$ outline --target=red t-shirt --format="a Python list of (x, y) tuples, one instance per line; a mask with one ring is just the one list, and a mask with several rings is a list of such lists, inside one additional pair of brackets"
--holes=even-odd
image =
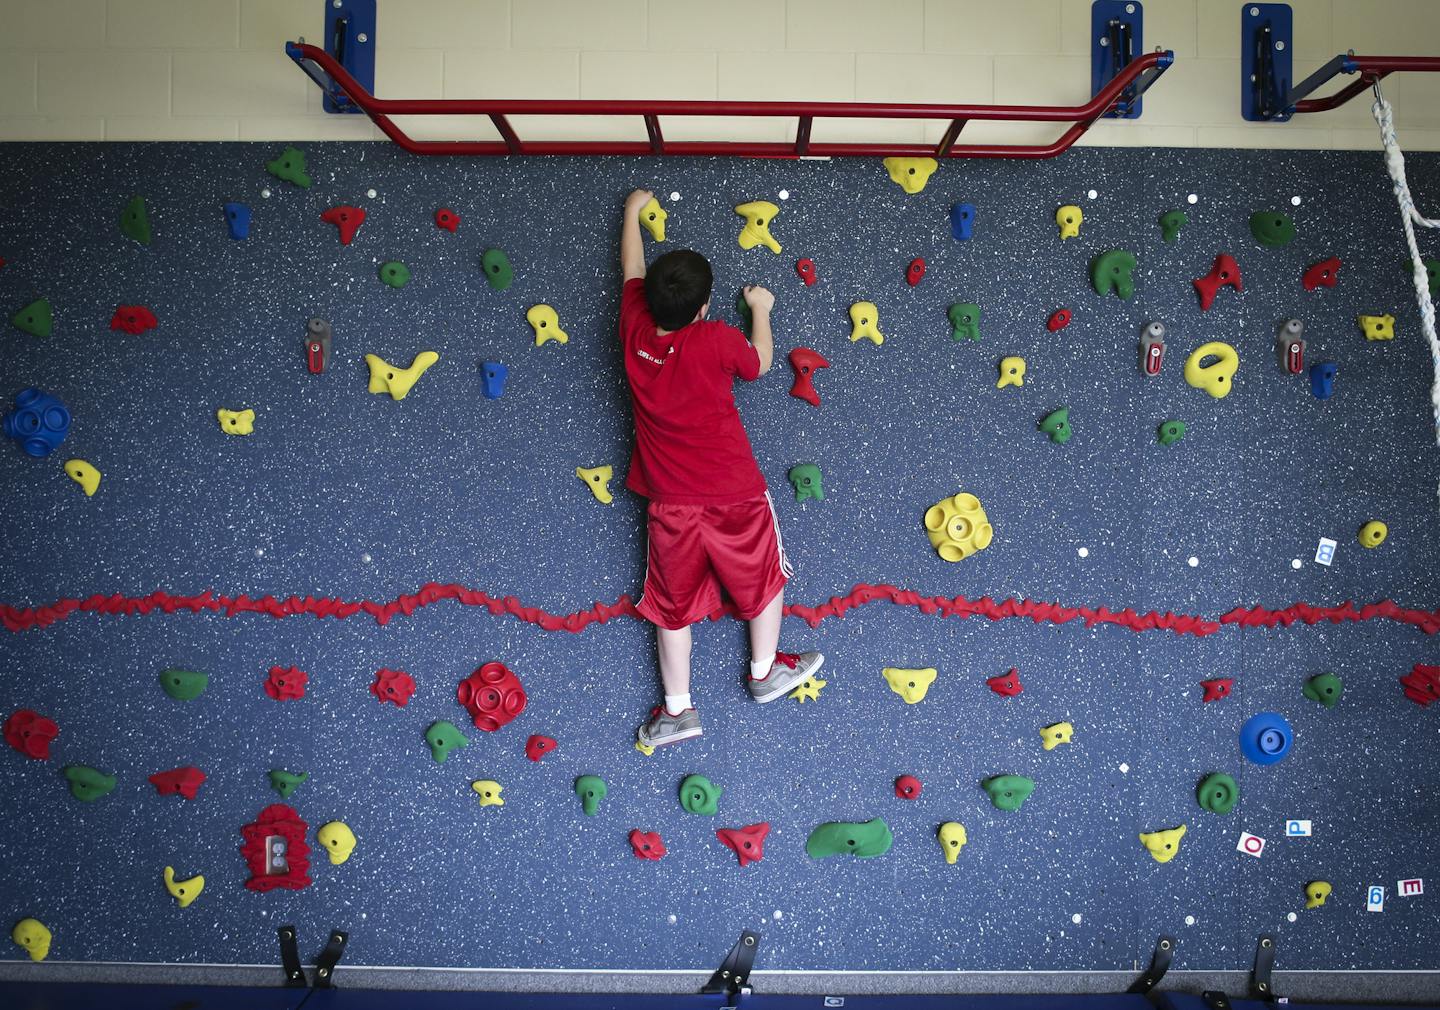
[(660, 337), (646, 301), (643, 278), (624, 283), (619, 325), (625, 372), (631, 393), (636, 437), (626, 487), (661, 504), (732, 504), (760, 496), (767, 490), (734, 401), (733, 379), (754, 380), (760, 375), (759, 354), (739, 330), (720, 321), (699, 321)]

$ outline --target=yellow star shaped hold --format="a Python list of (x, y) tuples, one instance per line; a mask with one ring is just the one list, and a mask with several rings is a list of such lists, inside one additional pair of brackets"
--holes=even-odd
[(637, 740), (634, 748), (646, 756), (650, 756), (653, 755), (655, 748), (642, 742)]
[(828, 682), (817, 677), (808, 677), (790, 693), (789, 697), (803, 704), (806, 700), (817, 701), (822, 688), (826, 686)]

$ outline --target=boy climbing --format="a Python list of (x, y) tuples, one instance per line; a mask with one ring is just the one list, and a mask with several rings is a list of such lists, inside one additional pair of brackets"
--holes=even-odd
[(746, 287), (743, 294), (753, 316), (751, 340), (724, 322), (705, 320), (714, 276), (707, 259), (692, 250), (676, 250), (658, 257), (647, 272), (639, 222), (640, 209), (652, 199), (650, 191), (636, 190), (625, 200), (619, 249), (624, 281), (619, 327), (624, 368), (632, 398), (636, 441), (625, 486), (647, 498), (647, 572), (637, 611), (656, 626), (659, 666), (665, 701), (637, 731), (639, 744), (653, 748), (702, 735), (700, 721), (690, 696), (691, 625), (719, 608), (722, 589), (734, 603), (736, 616), (749, 622), (751, 661), (746, 683), (753, 700), (763, 703), (778, 699), (821, 668), (825, 658), (818, 652), (791, 654), (778, 651), (784, 585), (792, 573), (780, 538), (778, 520), (734, 401), (733, 380), (754, 381), (770, 369), (774, 352), (769, 318), (774, 296), (761, 286)]

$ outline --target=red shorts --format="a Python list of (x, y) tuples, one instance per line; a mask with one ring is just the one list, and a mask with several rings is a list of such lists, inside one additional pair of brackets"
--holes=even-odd
[(739, 619), (748, 620), (758, 615), (784, 586), (793, 572), (784, 551), (774, 507), (768, 493), (760, 497), (732, 505), (672, 505), (652, 503), (648, 506), (647, 532), (648, 538), (647, 573), (637, 611), (650, 622), (667, 629), (678, 630), (707, 617), (721, 606), (721, 589), (733, 600)]

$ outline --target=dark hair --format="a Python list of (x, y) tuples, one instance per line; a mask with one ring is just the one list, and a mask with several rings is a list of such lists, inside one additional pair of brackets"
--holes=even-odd
[(709, 300), (713, 283), (713, 274), (709, 263), (701, 254), (683, 249), (664, 253), (649, 266), (644, 282), (646, 299), (651, 314), (658, 326), (666, 330), (678, 330), (693, 321), (700, 308)]

